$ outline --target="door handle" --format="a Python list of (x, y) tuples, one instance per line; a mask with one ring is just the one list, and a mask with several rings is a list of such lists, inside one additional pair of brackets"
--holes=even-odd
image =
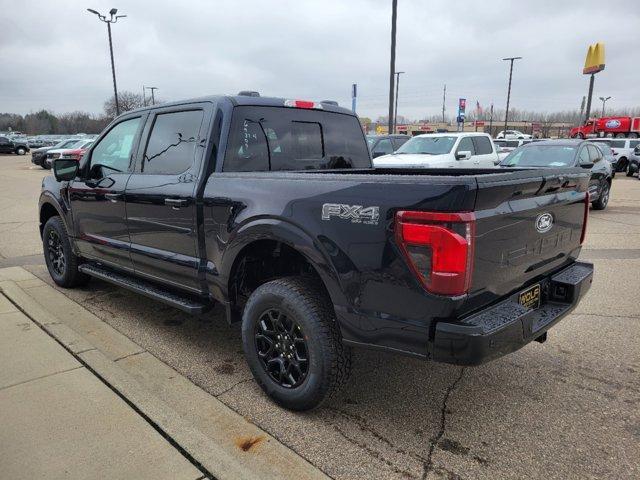
[(110, 200), (112, 203), (116, 203), (121, 197), (121, 194), (115, 193), (108, 193), (104, 195), (106, 199)]
[(174, 209), (179, 209), (184, 206), (187, 206), (187, 202), (188, 203), (186, 199), (179, 199), (165, 198), (165, 205), (171, 206)]

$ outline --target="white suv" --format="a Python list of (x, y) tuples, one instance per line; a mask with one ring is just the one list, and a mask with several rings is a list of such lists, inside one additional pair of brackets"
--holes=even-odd
[(413, 137), (392, 154), (378, 157), (372, 160), (374, 167), (383, 168), (482, 168), (493, 167), (498, 164), (500, 160), (495, 147), (489, 135), (484, 133), (467, 132), (455, 133), (424, 134)]
[(634, 148), (640, 144), (640, 139), (630, 138), (589, 138), (589, 141), (606, 143), (610, 146), (617, 161), (616, 166), (617, 171), (625, 171), (629, 177), (634, 173), (633, 167), (629, 161), (633, 153)]
[(505, 131), (500, 131), (496, 137), (498, 139), (531, 139), (533, 135), (523, 133), (519, 131), (515, 130), (507, 130)]

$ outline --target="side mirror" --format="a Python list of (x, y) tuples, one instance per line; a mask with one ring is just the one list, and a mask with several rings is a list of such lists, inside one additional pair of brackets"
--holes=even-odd
[(594, 163), (592, 162), (583, 162), (585, 163), (580, 163), (580, 167), (584, 168), (585, 169), (591, 169), (594, 165)]
[(456, 159), (459, 160), (465, 160), (470, 158), (471, 156), (471, 151), (458, 151), (456, 154)]
[(69, 181), (75, 179), (78, 173), (79, 169), (78, 161), (71, 159), (55, 159), (53, 163), (53, 167), (54, 175), (57, 181)]
[(376, 158), (381, 156), (385, 153), (377, 151), (379, 152), (373, 152), (372, 154), (372, 158)]

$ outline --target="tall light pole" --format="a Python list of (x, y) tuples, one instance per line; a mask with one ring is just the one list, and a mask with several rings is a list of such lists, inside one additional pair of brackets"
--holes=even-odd
[(510, 98), (512, 79), (513, 64), (515, 60), (523, 59), (521, 57), (510, 57), (506, 58), (503, 58), (503, 61), (510, 61), (510, 69), (509, 76), (508, 91), (506, 107), (504, 127), (504, 131), (506, 136), (506, 132), (508, 123), (508, 118)]
[(606, 96), (608, 97), (599, 97), (599, 98), (602, 102), (602, 113), (601, 117), (604, 117), (605, 113), (605, 105), (607, 100), (611, 99), (611, 96)]
[(151, 90), (152, 105), (155, 105), (155, 100), (154, 91), (158, 89), (158, 87), (144, 87), (147, 89)]
[(393, 122), (393, 127), (394, 131), (391, 133), (398, 133), (394, 130), (397, 128), (397, 119), (398, 101), (399, 79), (400, 74), (406, 73), (402, 71), (399, 72), (395, 72), (396, 76), (396, 82), (395, 103), (395, 108)]
[(116, 15), (118, 10), (116, 8), (112, 8), (109, 13), (110, 17), (109, 19), (95, 10), (91, 9), (86, 9), (91, 13), (95, 14), (99, 19), (101, 21), (107, 24), (109, 44), (114, 91), (114, 96), (116, 109), (116, 113), (118, 116), (120, 112), (118, 99), (116, 79), (115, 70), (113, 50), (112, 42), (111, 25), (112, 23), (116, 23), (118, 19), (126, 17), (126, 15)]
[(444, 84), (443, 93), (442, 113), (442, 122), (444, 125), (445, 121), (445, 111), (446, 93), (446, 84)]
[(390, 74), (389, 99), (388, 128), (388, 132), (389, 134), (393, 133), (394, 123), (393, 125), (394, 103), (394, 83), (395, 65), (396, 43), (396, 34), (397, 12), (397, 0), (392, 0), (392, 17), (391, 40)]

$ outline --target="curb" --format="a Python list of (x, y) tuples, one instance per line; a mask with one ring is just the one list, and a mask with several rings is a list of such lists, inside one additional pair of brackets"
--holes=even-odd
[[(26, 315), (57, 341), (135, 410), (189, 460), (206, 475), (221, 480), (252, 479), (328, 479), (325, 474), (266, 432), (248, 421), (214, 397), (210, 395), (113, 328), (82, 308), (62, 294), (23, 269), (15, 268), (0, 269), (0, 290)], [(85, 331), (81, 334), (45, 310), (43, 306), (20, 285), (46, 287), (60, 296), (55, 301), (69, 302), (69, 307), (82, 312), (82, 323)], [(196, 415), (183, 415), (156, 395), (158, 388), (167, 390), (166, 395), (188, 399), (201, 408)], [(154, 393), (136, 379), (172, 378), (154, 387)], [(91, 341), (95, 331), (89, 327), (93, 324), (99, 332), (98, 345)], [(124, 357), (120, 353), (124, 350), (131, 352)]]

